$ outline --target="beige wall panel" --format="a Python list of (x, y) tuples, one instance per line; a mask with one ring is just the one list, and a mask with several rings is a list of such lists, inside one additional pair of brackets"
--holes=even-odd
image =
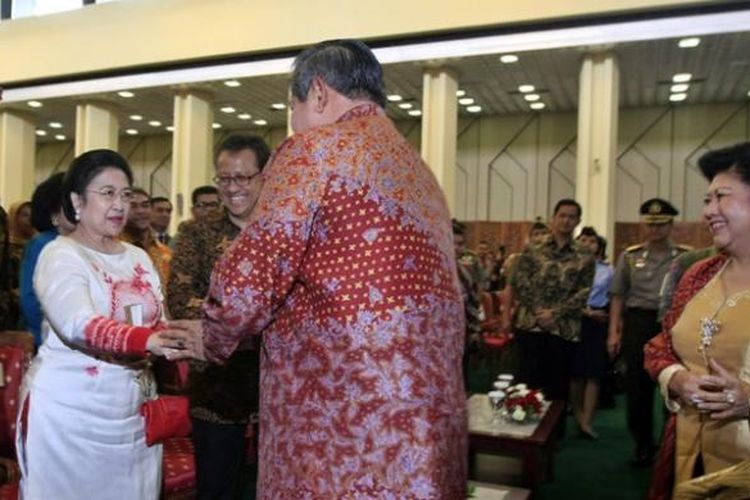
[(276, 2), (252, 2), (244, 0), (130, 0), (91, 6), (70, 12), (0, 23), (0, 43), (5, 53), (25, 56), (5, 58), (0, 66), (0, 82), (15, 82), (121, 68), (142, 66), (303, 46), (325, 39), (347, 37), (374, 39), (423, 33), (441, 32), (545, 19), (566, 18), (701, 3), (697, 0), (578, 0), (574, 2), (561, 2), (557, 0), (528, 0), (524, 2), (505, 2), (494, 0), (474, 0), (469, 9), (465, 4), (451, 0), (383, 0), (379, 2), (355, 2), (339, 0), (283, 0)]

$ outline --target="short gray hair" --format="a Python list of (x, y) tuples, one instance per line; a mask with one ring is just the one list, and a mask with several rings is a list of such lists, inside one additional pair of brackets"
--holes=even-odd
[(351, 99), (367, 99), (384, 108), (386, 104), (382, 67), (372, 52), (363, 42), (356, 40), (333, 40), (322, 42), (300, 53), (295, 59), (291, 85), (292, 96), (305, 103), (314, 78), (319, 77), (329, 86), (341, 94)]

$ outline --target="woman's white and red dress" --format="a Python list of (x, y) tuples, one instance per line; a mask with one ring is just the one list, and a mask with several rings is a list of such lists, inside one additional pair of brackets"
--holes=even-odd
[[(22, 474), (20, 493), (24, 499), (156, 499), (159, 495), (161, 479), (161, 445), (146, 447), (143, 418), (138, 410), (153, 387), (144, 363), (146, 340), (163, 316), (159, 277), (146, 253), (134, 246), (125, 243), (122, 253), (106, 254), (84, 247), (68, 237), (59, 237), (42, 251), (34, 278), (34, 286), (44, 312), (43, 330), (46, 338), (31, 366), (24, 384), (22, 409), (18, 421), (17, 445)], [(142, 315), (142, 326), (131, 326), (126, 315), (129, 306), (138, 305)]]

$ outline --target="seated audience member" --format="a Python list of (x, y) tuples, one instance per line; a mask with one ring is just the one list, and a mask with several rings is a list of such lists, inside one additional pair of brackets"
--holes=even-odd
[(91, 150), (74, 159), (64, 178), (63, 207), (65, 215), (76, 226), (68, 236), (60, 236), (48, 244), (40, 254), (34, 276), (34, 287), (45, 315), (42, 325), (44, 340), (26, 375), (17, 424), (16, 443), (21, 472), (20, 498), (71, 500), (103, 498), (122, 500), (158, 500), (161, 488), (161, 445), (147, 446), (141, 404), (156, 395), (147, 360), (149, 356), (190, 354), (191, 339), (182, 332), (171, 331), (165, 324), (159, 276), (147, 255), (140, 249), (119, 239), (130, 206), (132, 173), (126, 160), (116, 152), (108, 150)]
[(159, 273), (162, 280), (165, 284), (168, 280), (172, 252), (167, 246), (157, 241), (155, 234), (151, 229), (151, 202), (148, 193), (140, 188), (132, 188), (132, 199), (127, 222), (122, 233), (122, 239), (146, 251)]
[(60, 234), (66, 235), (72, 231), (75, 227), (65, 216), (62, 209), (62, 198), (64, 173), (56, 173), (37, 186), (32, 196), (32, 223), (38, 234), (27, 244), (21, 265), (20, 280), (20, 301), (25, 328), (33, 334), (36, 348), (42, 343), (41, 330), (41, 324), (43, 317), (42, 309), (33, 286), (33, 278), (39, 256), (43, 248)]
[(750, 429), (748, 425), (750, 414), (750, 360), (746, 354), (750, 349), (750, 335), (747, 326), (750, 307), (750, 150), (750, 142), (705, 153), (698, 162), (701, 171), (709, 183), (702, 211), (719, 253), (696, 263), (684, 274), (674, 294), (671, 308), (664, 319), (663, 330), (645, 346), (645, 368), (659, 383), (667, 408), (673, 413), (665, 430), (649, 498), (669, 498), (672, 487), (701, 475), (714, 473), (750, 459)]
[(156, 240), (163, 245), (170, 245), (171, 237), (168, 233), (169, 226), (171, 218), (171, 214), (173, 209), (171, 201), (165, 197), (154, 197), (149, 201), (151, 202), (150, 213), (150, 225), (155, 234)]
[(609, 290), (614, 271), (612, 265), (605, 262), (606, 240), (597, 234), (593, 227), (587, 226), (581, 230), (577, 240), (581, 248), (595, 256), (595, 273), (589, 296), (581, 318), (581, 340), (574, 348), (571, 372), (571, 401), (574, 416), (581, 432), (584, 436), (593, 439), (598, 437), (592, 426), (593, 419), (598, 400), (600, 381), (605, 375), (609, 365), (607, 346)]
[[(258, 412), (259, 352), (255, 338), (250, 338), (239, 347), (225, 364), (192, 363), (188, 385), (197, 471), (197, 498), (230, 499), (236, 496), (245, 453), (245, 432), (250, 418)], [(270, 155), (269, 148), (261, 138), (253, 135), (231, 135), (219, 145), (215, 159), (215, 180), (221, 200), (226, 208), (219, 218), (206, 217), (183, 225), (177, 236), (167, 293), (167, 304), (174, 319), (197, 319), (202, 317), (202, 305), (208, 290), (212, 269), (225, 250), (245, 226), (253, 210), (262, 186), (261, 173)]]

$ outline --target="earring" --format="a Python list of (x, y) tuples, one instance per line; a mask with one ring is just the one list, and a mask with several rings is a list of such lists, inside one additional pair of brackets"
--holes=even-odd
[(80, 210), (76, 208), (74, 216), (76, 222), (80, 220)]

